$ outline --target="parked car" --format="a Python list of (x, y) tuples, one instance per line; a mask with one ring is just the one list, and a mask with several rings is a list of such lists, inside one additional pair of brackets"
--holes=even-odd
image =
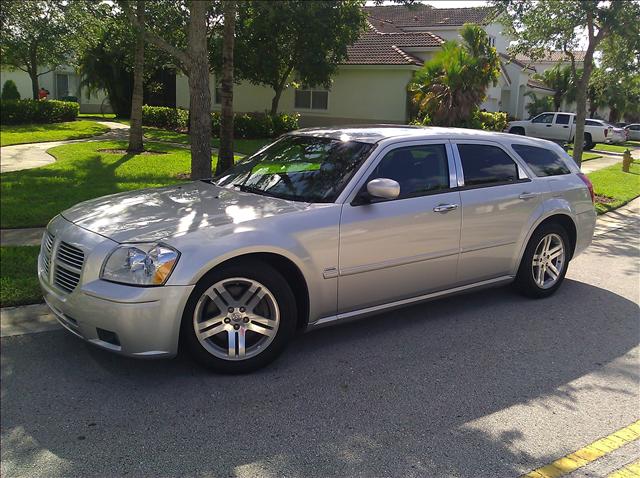
[(633, 124), (629, 124), (629, 125), (625, 127), (625, 129), (628, 133), (628, 140), (640, 141), (640, 123), (635, 123)]
[[(546, 112), (540, 114), (529, 120), (523, 121), (515, 121), (508, 123), (507, 127), (505, 131), (510, 133), (541, 138), (558, 142), (574, 142), (575, 138), (575, 114), (562, 112)], [(612, 127), (605, 127), (588, 119), (585, 121), (584, 142), (584, 149), (588, 150), (592, 149), (598, 143), (605, 143), (612, 131)]]
[(613, 124), (615, 125), (613, 126), (620, 128), (624, 128), (629, 124), (625, 122), (618, 122)]
[(609, 133), (606, 138), (605, 143), (610, 144), (623, 144), (627, 139), (627, 135), (626, 131), (622, 128), (618, 128), (607, 122), (603, 120), (595, 119), (588, 119), (585, 121), (585, 125), (594, 126), (608, 129)]
[(213, 370), (233, 373), (253, 370), (273, 360), (297, 332), (337, 323), (452, 294), (513, 282), (524, 295), (535, 298), (549, 297), (561, 286), (570, 260), (589, 246), (595, 226), (594, 195), (589, 181), (560, 146), (543, 140), (475, 130), (397, 126), (304, 129), (285, 135), (266, 148), (241, 161), (220, 177), (161, 188), (121, 193), (80, 203), (56, 216), (46, 228), (38, 261), (38, 274), (45, 300), (66, 330), (102, 348), (132, 357), (164, 357), (176, 355), (180, 344)]

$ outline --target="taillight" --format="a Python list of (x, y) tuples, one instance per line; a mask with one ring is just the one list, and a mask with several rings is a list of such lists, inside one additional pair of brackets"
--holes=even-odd
[(582, 173), (578, 173), (577, 175), (587, 187), (589, 191), (591, 197), (592, 203), (596, 204), (595, 203), (595, 195), (593, 187), (593, 185), (589, 179), (586, 175)]
[(604, 133), (605, 138), (608, 137), (608, 133), (609, 131), (610, 130), (606, 129), (605, 128)]

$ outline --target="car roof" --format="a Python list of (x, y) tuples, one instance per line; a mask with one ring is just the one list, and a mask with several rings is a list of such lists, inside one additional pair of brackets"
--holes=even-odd
[(377, 143), (383, 140), (393, 138), (404, 139), (493, 139), (500, 137), (515, 139), (515, 135), (490, 131), (477, 130), (473, 129), (421, 126), (377, 124), (372, 125), (351, 125), (328, 127), (307, 128), (294, 131), (288, 134), (293, 135), (319, 137), (347, 141), (355, 141), (369, 143)]

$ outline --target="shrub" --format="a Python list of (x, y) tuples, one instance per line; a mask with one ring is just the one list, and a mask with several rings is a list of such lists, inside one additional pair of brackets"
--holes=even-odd
[(160, 107), (143, 105), (142, 118), (143, 125), (156, 127), (166, 129), (170, 129), (174, 130), (187, 128), (189, 115), (187, 110), (183, 109), (164, 107)]
[(6, 80), (2, 88), (1, 99), (4, 100), (19, 100), (21, 97), (16, 85), (12, 80)]
[[(234, 136), (238, 138), (254, 138), (275, 137), (298, 128), (299, 115), (295, 114), (291, 115), (283, 113), (273, 116), (261, 113), (246, 113), (234, 115)], [(220, 112), (214, 112), (211, 114), (212, 120), (212, 132), (213, 136), (218, 137), (220, 128)]]
[(79, 104), (74, 102), (68, 102), (52, 100), (41, 101), (30, 99), (25, 99), (21, 100), (2, 100), (0, 104), (0, 124), (48, 123), (62, 122), (75, 120), (79, 112)]
[(66, 96), (59, 99), (62, 101), (75, 102), (77, 103), (78, 102), (78, 98), (75, 96)]
[(497, 112), (493, 113), (484, 111), (476, 111), (472, 119), (478, 124), (478, 129), (501, 132), (506, 128), (508, 121), (508, 116), (506, 112)]

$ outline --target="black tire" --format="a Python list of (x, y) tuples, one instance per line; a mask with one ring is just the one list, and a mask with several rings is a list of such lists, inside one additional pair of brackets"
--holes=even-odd
[[(524, 252), (514, 284), (517, 290), (522, 294), (528, 297), (537, 299), (548, 297), (555, 293), (562, 283), (566, 274), (571, 255), (571, 243), (567, 233), (563, 227), (556, 223), (547, 223), (538, 227), (531, 237)], [(560, 237), (563, 243), (564, 251), (564, 260), (557, 280), (550, 288), (541, 288), (535, 281), (532, 264), (534, 255), (538, 246), (544, 238), (550, 234), (554, 234)]]
[(519, 135), (525, 136), (525, 130), (521, 127), (514, 127), (509, 130), (509, 133)]
[[(197, 361), (206, 367), (218, 373), (231, 374), (238, 374), (251, 372), (259, 369), (269, 364), (279, 356), (295, 333), (297, 316), (297, 310), (295, 297), (285, 278), (276, 270), (267, 264), (254, 260), (234, 262), (213, 270), (200, 280), (191, 295), (184, 310), (181, 326), (181, 343)], [(275, 298), (280, 312), (280, 322), (274, 339), (258, 355), (242, 360), (226, 360), (215, 356), (207, 351), (199, 341), (194, 328), (193, 318), (198, 301), (205, 291), (218, 282), (225, 279), (239, 277), (257, 281), (266, 286)]]
[(585, 133), (584, 136), (584, 144), (583, 149), (586, 150), (590, 150), (594, 148), (596, 144), (592, 141), (592, 137), (590, 133)]

